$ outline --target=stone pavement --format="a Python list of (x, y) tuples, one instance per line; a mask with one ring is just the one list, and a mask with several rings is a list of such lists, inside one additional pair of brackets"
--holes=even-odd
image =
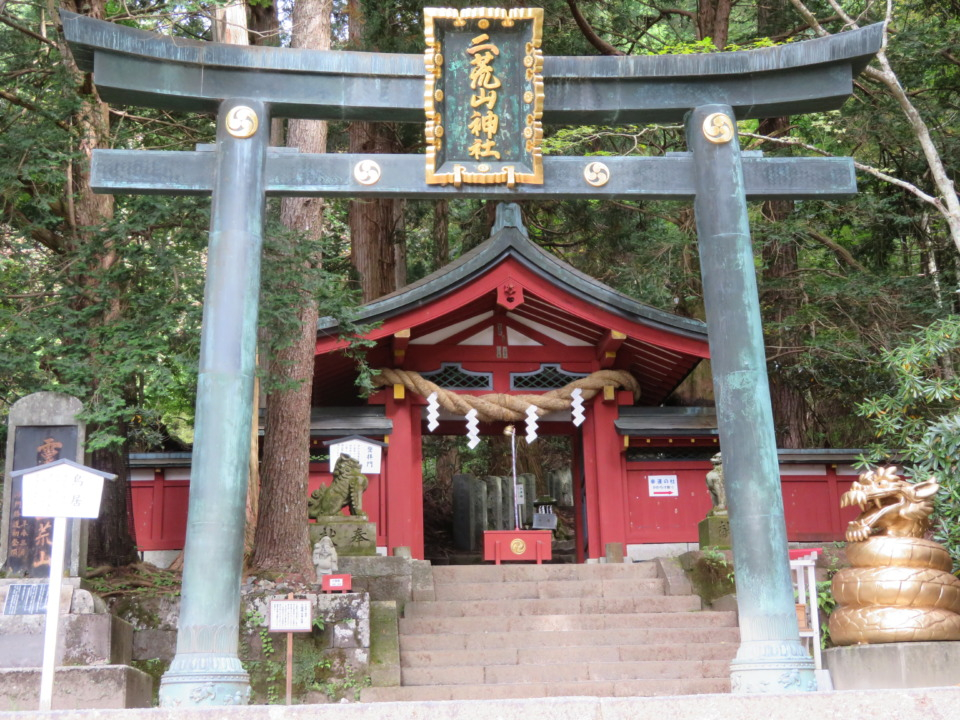
[(171, 709), (59, 711), (22, 713), (0, 712), (0, 720), (21, 720), (25, 717), (59, 720), (427, 720), (665, 720), (863, 720), (907, 718), (911, 720), (956, 720), (960, 706), (960, 687), (902, 690), (853, 691), (786, 695), (705, 695), (673, 697), (627, 698), (558, 698), (507, 700), (447, 701), (328, 705), (219, 707)]

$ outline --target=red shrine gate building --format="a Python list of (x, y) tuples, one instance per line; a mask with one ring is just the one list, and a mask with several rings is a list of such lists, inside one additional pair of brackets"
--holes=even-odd
[[(370, 475), (363, 507), (377, 527), (377, 545), (384, 552), (406, 545), (415, 558), (424, 558), (422, 438), (429, 432), (426, 386), (443, 390), (448, 395), (493, 397), (545, 394), (581, 380), (598, 387), (583, 405), (584, 421), (577, 427), (568, 408), (539, 417), (537, 435), (569, 436), (579, 561), (604, 557), (606, 543), (622, 543), (633, 557), (645, 557), (643, 545), (697, 543), (698, 525), (712, 506), (704, 479), (719, 445), (713, 409), (663, 406), (671, 394), (709, 354), (706, 324), (645, 306), (570, 267), (529, 241), (516, 205), (500, 205), (492, 237), (440, 271), (363, 307), (357, 322), (376, 326), (364, 336), (374, 343), (365, 356), (383, 387), (364, 400), (355, 383), (358, 371), (335, 324), (321, 320), (317, 334), (311, 429), (312, 454), (322, 454), (325, 442), (357, 434), (386, 443), (379, 474)], [(840, 540), (853, 510), (840, 511), (839, 498), (856, 476), (853, 451), (799, 450), (779, 453), (788, 538), (796, 543)], [(182, 547), (188, 477), (183, 460), (159, 455), (133, 456), (132, 482), (139, 549), (166, 550)], [(435, 435), (466, 435), (468, 428), (464, 413), (441, 409)], [(326, 462), (311, 465), (311, 491), (331, 478)], [(502, 435), (506, 420), (479, 422), (480, 436)], [(667, 478), (670, 495), (653, 489), (661, 478)], [(519, 443), (526, 431), (525, 420), (515, 421)], [(625, 372), (633, 383), (610, 381)]]

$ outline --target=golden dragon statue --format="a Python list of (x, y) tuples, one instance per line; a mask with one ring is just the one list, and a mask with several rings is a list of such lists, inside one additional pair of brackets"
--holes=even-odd
[(896, 467), (891, 466), (862, 473), (841, 498), (841, 507), (856, 505), (863, 511), (847, 528), (847, 557), (853, 567), (841, 570), (833, 578), (832, 589), (837, 605), (829, 620), (831, 639), (838, 645), (911, 641), (960, 640), (960, 580), (951, 574), (952, 560), (944, 546), (923, 537), (930, 528), (930, 515), (933, 509), (932, 499), (940, 485), (933, 480), (917, 483), (909, 483), (898, 476)]

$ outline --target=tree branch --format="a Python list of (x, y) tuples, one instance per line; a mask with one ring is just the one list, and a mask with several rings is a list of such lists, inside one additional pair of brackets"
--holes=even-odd
[(16, 23), (6, 15), (0, 13), (0, 22), (1, 22), (18, 31), (40, 42), (48, 45), (54, 48), (58, 48), (56, 43), (41, 35), (31, 30)]
[[(884, 181), (902, 188), (913, 194), (921, 200), (934, 206), (939, 212), (944, 213), (946, 209), (940, 199), (928, 194), (913, 184), (887, 174), (873, 167), (854, 160), (855, 168)], [(782, 138), (746, 132), (738, 132), (742, 136), (792, 146), (801, 147), (826, 157), (837, 157), (813, 145), (791, 138)]]
[(836, 254), (841, 260), (860, 272), (866, 272), (866, 268), (856, 260), (849, 251), (828, 237), (820, 233), (813, 230), (808, 230), (807, 233), (810, 237), (828, 248)]
[(0, 89), (0, 98), (4, 99), (13, 104), (24, 108), (28, 110), (42, 115), (50, 120), (63, 130), (70, 132), (71, 130), (70, 126), (62, 121), (54, 117), (52, 114), (36, 105), (2, 89)]
[(583, 16), (579, 9), (575, 0), (566, 0), (577, 25), (586, 39), (603, 55), (622, 56), (625, 54), (601, 38), (597, 34)]
[(939, 50), (939, 54), (950, 62), (956, 65), (960, 66), (960, 58), (951, 53), (949, 49), (944, 49), (940, 51)]

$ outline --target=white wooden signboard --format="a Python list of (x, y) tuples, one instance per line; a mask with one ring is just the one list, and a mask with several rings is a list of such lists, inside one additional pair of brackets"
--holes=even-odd
[(64, 463), (59, 465), (41, 466), (25, 473), (22, 482), (22, 515), (28, 517), (43, 517), (84, 518), (93, 519), (98, 518), (104, 480), (104, 475), (76, 465)]
[(381, 470), (382, 447), (378, 444), (366, 442), (361, 439), (353, 438), (329, 445), (330, 459), (330, 472), (334, 471), (337, 460), (341, 454), (346, 454), (360, 462), (361, 466), (361, 472), (365, 474), (379, 474)]
[(311, 604), (310, 600), (304, 599), (288, 599), (286, 600), (274, 600), (270, 601), (269, 620), (269, 632), (310, 632), (312, 627)]

